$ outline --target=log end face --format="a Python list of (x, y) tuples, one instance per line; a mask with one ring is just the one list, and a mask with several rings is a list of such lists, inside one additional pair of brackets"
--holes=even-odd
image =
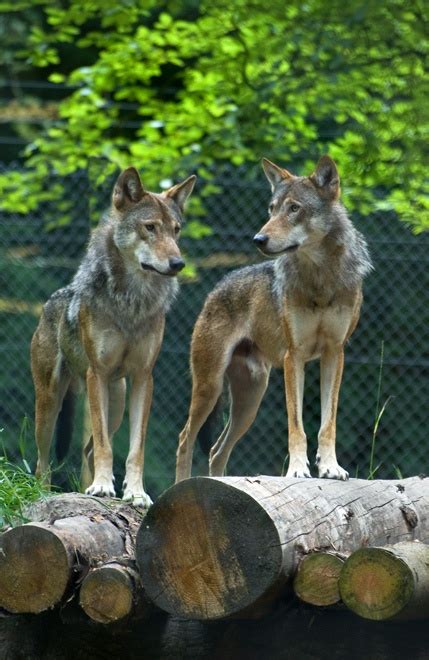
[(133, 587), (131, 581), (125, 573), (113, 568), (106, 566), (91, 572), (84, 580), (80, 590), (79, 601), (82, 608), (91, 619), (102, 624), (109, 624), (123, 619), (131, 613), (133, 606)]
[(347, 607), (363, 618), (374, 620), (385, 620), (399, 615), (411, 599), (414, 589), (413, 575), (408, 566), (399, 558), (387, 550), (380, 548), (365, 548), (355, 552), (345, 563), (340, 576), (339, 585), (341, 597)]
[(333, 554), (315, 552), (304, 557), (300, 564), (294, 579), (293, 585), (295, 593), (302, 601), (312, 605), (321, 606), (327, 606), (335, 604), (340, 601), (340, 596), (338, 582), (344, 560)]
[(272, 520), (261, 506), (248, 494), (217, 479), (195, 478), (181, 482), (164, 493), (149, 511), (141, 526), (137, 538), (136, 557), (145, 589), (149, 597), (162, 609), (179, 616), (206, 620), (224, 617), (237, 612), (252, 604), (276, 582), (281, 574), (282, 554), (278, 533)]
[(57, 604), (63, 596), (68, 584), (70, 573), (69, 558), (66, 550), (60, 539), (47, 529), (34, 524), (28, 524), (10, 530), (4, 533), (0, 540), (0, 606), (11, 613), (39, 613)]

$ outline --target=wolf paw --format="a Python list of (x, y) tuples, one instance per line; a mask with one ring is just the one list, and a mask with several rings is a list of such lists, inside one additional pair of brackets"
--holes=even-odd
[(349, 479), (349, 473), (337, 464), (324, 464), (326, 465), (319, 464), (318, 466), (319, 478), (325, 478), (341, 480), (345, 481)]
[(101, 497), (115, 497), (115, 490), (113, 484), (113, 480), (102, 480), (98, 481), (94, 481), (92, 485), (87, 488), (85, 492), (87, 495), (91, 495)]
[(129, 485), (127, 479), (124, 479), (122, 486), (124, 493), (122, 499), (126, 502), (132, 502), (136, 506), (140, 506), (145, 509), (148, 509), (153, 503), (151, 499), (144, 489), (142, 482), (140, 477), (136, 479), (132, 479), (133, 483)]
[(144, 508), (149, 508), (153, 503), (149, 495), (142, 489), (134, 489), (125, 487), (123, 495), (123, 501), (130, 502), (136, 506)]
[(288, 470), (285, 478), (311, 478), (311, 475), (309, 467), (309, 463), (307, 459), (301, 461), (295, 461), (289, 464)]

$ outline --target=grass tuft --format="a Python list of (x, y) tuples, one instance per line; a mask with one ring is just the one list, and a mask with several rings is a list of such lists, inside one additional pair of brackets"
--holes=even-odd
[(38, 479), (30, 473), (27, 462), (23, 460), (23, 467), (12, 465), (5, 456), (0, 456), (0, 530), (5, 527), (26, 522), (24, 511), (26, 505), (39, 499), (48, 496), (50, 492)]
[(380, 423), (387, 406), (394, 397), (390, 395), (386, 400), (380, 409), (384, 359), (384, 341), (381, 342), (380, 359), (380, 363), (378, 381), (377, 396), (374, 422), (371, 446), (368, 480), (373, 480), (377, 472), (381, 465), (381, 463), (375, 466), (375, 454), (377, 435)]

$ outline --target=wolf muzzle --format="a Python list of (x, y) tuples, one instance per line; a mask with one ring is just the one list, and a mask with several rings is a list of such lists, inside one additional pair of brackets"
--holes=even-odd
[(268, 243), (269, 237), (267, 234), (259, 233), (253, 237), (253, 240), (257, 247), (260, 248), (264, 247)]
[(169, 259), (168, 265), (169, 265), (168, 271), (163, 271), (159, 270), (150, 264), (147, 264), (143, 262), (140, 263), (141, 268), (144, 270), (152, 271), (165, 276), (175, 276), (184, 268), (185, 264), (184, 260), (180, 257), (173, 257)]
[(185, 261), (180, 257), (173, 257), (169, 259), (169, 266), (170, 272), (175, 274), (176, 273), (180, 272), (185, 266)]

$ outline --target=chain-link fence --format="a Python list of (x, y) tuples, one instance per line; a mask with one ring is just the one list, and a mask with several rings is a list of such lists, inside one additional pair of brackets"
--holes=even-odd
[[(354, 220), (368, 240), (375, 269), (364, 285), (365, 298), (360, 322), (346, 349), (346, 364), (340, 399), (338, 422), (338, 458), (353, 476), (368, 477), (372, 455), (376, 476), (386, 478), (428, 471), (427, 444), (429, 366), (429, 234), (415, 236), (393, 216), (375, 215)], [(30, 372), (29, 345), (43, 303), (53, 291), (71, 280), (87, 241), (91, 214), (109, 203), (110, 191), (94, 195), (84, 171), (64, 180), (64, 204), (48, 205), (24, 217), (5, 213), (1, 218), (0, 255), (0, 441), (10, 460), (18, 462), (24, 457), (34, 467), (35, 455), (33, 431), (34, 395)], [(196, 265), (196, 278), (182, 282), (180, 295), (169, 315), (162, 349), (154, 373), (155, 389), (146, 445), (146, 488), (155, 496), (173, 481), (177, 437), (186, 419), (191, 387), (189, 368), (189, 345), (193, 325), (208, 292), (228, 270), (259, 260), (251, 239), (264, 222), (270, 191), (261, 171), (253, 181), (232, 170), (216, 180), (221, 192), (204, 198), (206, 213), (203, 221), (212, 228), (212, 234), (198, 241), (184, 236), (181, 242), (183, 254)], [(233, 452), (228, 468), (230, 474), (282, 474), (287, 461), (287, 423), (282, 372), (274, 371), (255, 423)], [(304, 422), (313, 458), (320, 416), (318, 362), (307, 364), (304, 412)], [(54, 482), (75, 487), (73, 476), (79, 473), (84, 408), (81, 402), (76, 414), (73, 444), (67, 462), (55, 470)], [(127, 447), (128, 422), (126, 418), (115, 439), (115, 471), (120, 484)], [(197, 447), (195, 454), (195, 472), (206, 473), (207, 459)]]

